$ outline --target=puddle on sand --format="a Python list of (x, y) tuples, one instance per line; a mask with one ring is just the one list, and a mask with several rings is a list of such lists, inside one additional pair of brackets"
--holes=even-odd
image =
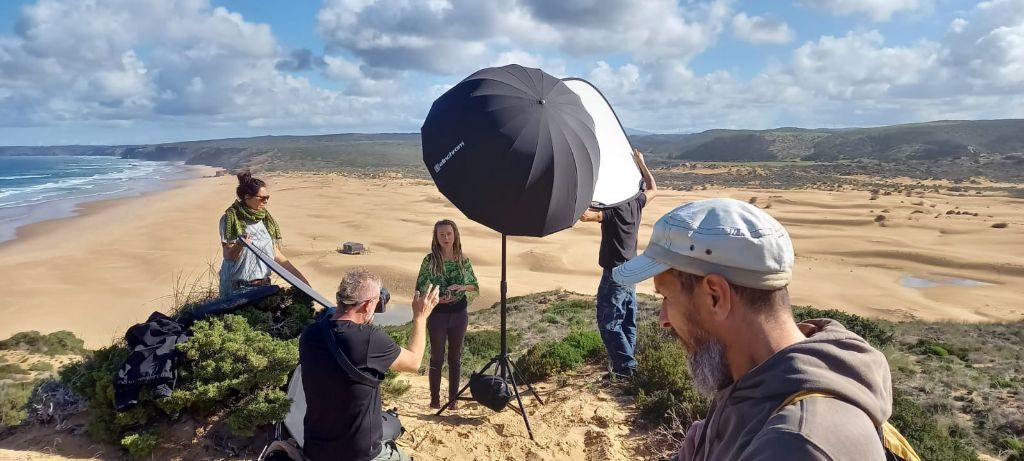
[(921, 289), (947, 286), (964, 287), (969, 287), (990, 286), (994, 284), (976, 280), (964, 278), (932, 275), (925, 275), (917, 276), (905, 275), (899, 279), (900, 285), (905, 287)]

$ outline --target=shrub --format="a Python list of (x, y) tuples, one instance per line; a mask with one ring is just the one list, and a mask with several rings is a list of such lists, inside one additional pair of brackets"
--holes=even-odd
[(29, 371), (44, 372), (54, 371), (54, 364), (47, 362), (36, 362), (29, 366)]
[(800, 306), (793, 306), (794, 319), (798, 322), (810, 319), (821, 318), (828, 318), (840, 322), (844, 327), (865, 339), (876, 348), (893, 343), (894, 339), (894, 329), (890, 323), (883, 321), (870, 319), (838, 310), (832, 309), (824, 310)]
[(5, 383), (0, 383), (0, 429), (10, 426), (14, 426), (22, 423), (26, 416), (25, 406), (30, 396), (33, 384), (25, 382), (21, 383)]
[(192, 327), (193, 335), (188, 342), (177, 345), (185, 357), (184, 365), (180, 367), (180, 385), (171, 396), (159, 401), (159, 406), (171, 415), (184, 410), (193, 410), (201, 414), (207, 414), (224, 407), (229, 407), (228, 425), (237, 435), (250, 435), (255, 427), (282, 419), (290, 406), (286, 394), (281, 390), (298, 361), (297, 341), (275, 339), (265, 332), (255, 330), (242, 316), (226, 315), (196, 322)]
[(1024, 461), (1024, 441), (1018, 438), (1009, 437), (1002, 440), (1001, 444), (1004, 451), (1004, 455), (1007, 456), (1006, 461)]
[(139, 396), (139, 403), (128, 411), (120, 412), (115, 411), (113, 383), (114, 376), (130, 353), (122, 342), (95, 351), (91, 356), (63, 367), (59, 372), (60, 380), (68, 385), (77, 393), (86, 399), (89, 405), (87, 431), (92, 440), (107, 443), (118, 443), (127, 429), (147, 423), (157, 412), (150, 392), (143, 390)]
[(411, 389), (411, 385), (406, 380), (399, 380), (399, 373), (392, 370), (386, 371), (384, 380), (381, 386), (382, 399), (387, 400), (394, 399), (402, 396)]
[(695, 390), (688, 374), (686, 355), (677, 342), (666, 334), (656, 324), (651, 323), (640, 326), (636, 352), (637, 366), (630, 387), (636, 394), (636, 404), (642, 420), (656, 424), (668, 424), (674, 421), (673, 416), (685, 424), (704, 417), (708, 410), (710, 402)]
[(566, 344), (579, 351), (584, 360), (589, 361), (600, 360), (605, 354), (605, 348), (599, 332), (592, 330), (576, 329), (562, 340)]
[(128, 452), (131, 457), (139, 459), (149, 456), (158, 443), (158, 439), (155, 435), (147, 433), (133, 433), (123, 437), (120, 441), (120, 445)]
[(543, 380), (552, 376), (581, 367), (585, 362), (597, 360), (604, 356), (604, 347), (599, 334), (594, 330), (575, 329), (559, 341), (546, 341), (538, 343), (528, 349), (525, 355), (517, 361), (517, 368), (526, 382), (531, 383)]
[(22, 368), (19, 364), (15, 363), (5, 363), (0, 365), (0, 379), (7, 379), (12, 378), (16, 375), (25, 375), (29, 374), (29, 371)]
[(977, 453), (970, 446), (964, 435), (956, 431), (951, 432), (940, 428), (935, 418), (924, 410), (914, 401), (896, 392), (893, 399), (893, 413), (889, 420), (905, 437), (923, 459), (930, 461), (948, 461), (977, 460)]
[(0, 350), (10, 350), (15, 349), (28, 351), (34, 353), (51, 355), (80, 354), (86, 352), (83, 341), (67, 330), (62, 330), (43, 335), (37, 331), (18, 332), (6, 340), (0, 341)]
[(966, 348), (930, 339), (919, 339), (913, 347), (912, 351), (922, 354), (943, 357), (954, 356), (965, 362), (969, 362), (969, 352)]
[(569, 325), (588, 325), (594, 317), (595, 304), (593, 300), (577, 299), (570, 299), (572, 300), (560, 301), (550, 304), (543, 312), (543, 317), (550, 323), (561, 323)]

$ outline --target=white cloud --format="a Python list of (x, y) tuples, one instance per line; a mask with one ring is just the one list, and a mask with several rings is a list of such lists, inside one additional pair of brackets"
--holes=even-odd
[(778, 44), (791, 42), (795, 36), (787, 23), (778, 19), (758, 16), (749, 16), (745, 13), (741, 12), (734, 16), (732, 20), (733, 32), (741, 40), (752, 43), (771, 43)]
[(836, 15), (845, 16), (855, 14), (863, 14), (875, 21), (888, 21), (895, 13), (916, 11), (931, 7), (931, 0), (801, 0), (805, 4), (826, 10)]
[(731, 15), (731, 0), (716, 0), (681, 4), (674, 0), (652, 0), (636, 2), (626, 0), (553, 2), (538, 0), (513, 0), (506, 2), (489, 2), (477, 0), (410, 0), (402, 2), (379, 0), (327, 0), (318, 13), (317, 30), (330, 47), (347, 49), (371, 68), (424, 71), (432, 73), (462, 75), (494, 62), (493, 56), (516, 52), (529, 47), (560, 52), (574, 57), (608, 53), (627, 53), (644, 60), (665, 59), (689, 59), (712, 46)]
[[(416, 97), (377, 97), (395, 90), (395, 80), (366, 78), (358, 69), (332, 57), (324, 72), (346, 80), (348, 94), (316, 87), (305, 78), (293, 76), (277, 69), (289, 53), (280, 46), (268, 25), (248, 22), (239, 14), (220, 7), (212, 8), (206, 0), (94, 0), (90, 1), (42, 0), (23, 8), (14, 35), (0, 36), (0, 88), (0, 125), (51, 125), (60, 123), (111, 120), (130, 124), (161, 120), (171, 124), (257, 125), (271, 127), (328, 126), (336, 123), (346, 127), (375, 126), (379, 129), (408, 122), (408, 117), (422, 101), (413, 102)], [(296, 60), (291, 67), (309, 65)], [(308, 58), (292, 52), (290, 58)]]

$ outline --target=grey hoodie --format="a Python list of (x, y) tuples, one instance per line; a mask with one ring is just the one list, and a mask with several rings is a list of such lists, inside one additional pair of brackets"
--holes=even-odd
[[(679, 461), (767, 461), (771, 460), (884, 461), (885, 457), (877, 428), (891, 415), (891, 376), (886, 358), (863, 339), (832, 319), (807, 320), (817, 329), (806, 340), (783, 349), (716, 394), (709, 416), (705, 421), (695, 423), (688, 432), (679, 453)], [(812, 397), (788, 406), (774, 417), (770, 414), (789, 397), (799, 391), (821, 391), (837, 398)]]

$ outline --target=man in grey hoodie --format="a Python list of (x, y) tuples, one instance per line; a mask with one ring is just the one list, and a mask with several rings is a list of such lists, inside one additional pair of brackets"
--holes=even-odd
[[(714, 399), (708, 417), (691, 425), (680, 449), (679, 461), (780, 460), (885, 461), (879, 428), (891, 414), (891, 374), (885, 357), (864, 340), (833, 320), (821, 319), (798, 324), (793, 320), (787, 288), (792, 278), (794, 252), (789, 235), (779, 222), (754, 205), (731, 199), (713, 199), (690, 202), (666, 214), (655, 224), (651, 240), (644, 253), (612, 271), (617, 282), (632, 284), (653, 277), (656, 291), (664, 297), (659, 320), (687, 349), (689, 371), (697, 390)], [(823, 394), (783, 406), (788, 398), (803, 391)]]

